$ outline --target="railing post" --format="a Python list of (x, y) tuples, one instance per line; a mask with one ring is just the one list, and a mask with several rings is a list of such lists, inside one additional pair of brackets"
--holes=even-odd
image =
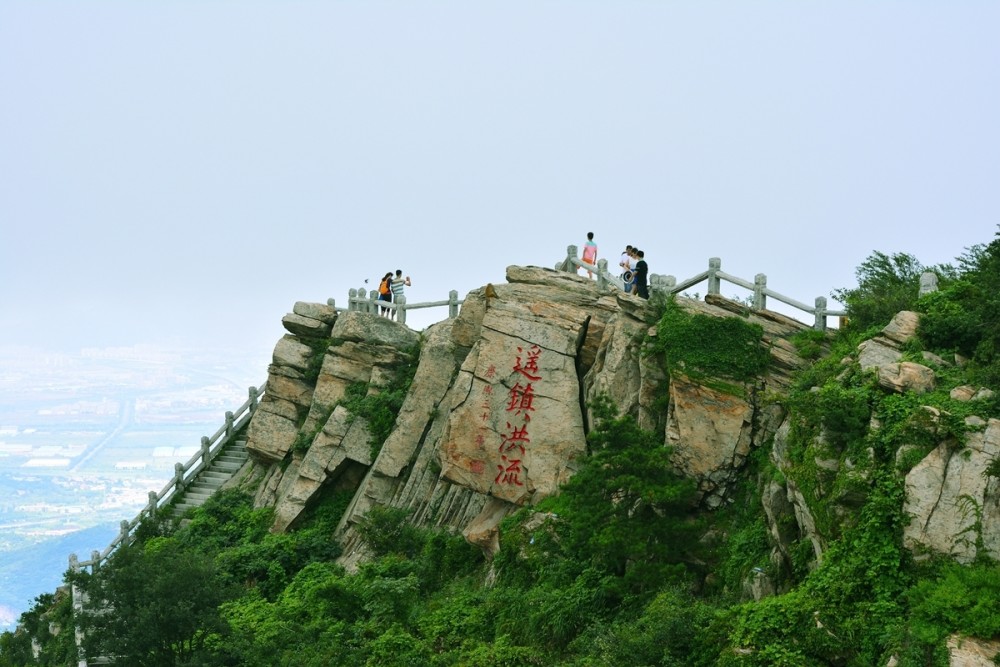
[(815, 315), (814, 330), (825, 331), (827, 327), (826, 318), (827, 306), (827, 302), (826, 298), (821, 296), (815, 299)]
[(156, 512), (157, 512), (158, 496), (155, 491), (148, 491), (148, 499), (147, 510), (150, 517), (155, 518)]
[(564, 261), (561, 270), (567, 272), (576, 272), (577, 268), (572, 260), (577, 259), (578, 255), (578, 247), (575, 245), (569, 245), (567, 249), (567, 257)]
[(406, 320), (406, 298), (404, 293), (394, 297), (394, 301), (397, 305), (397, 321), (402, 324), (405, 324)]
[(129, 521), (123, 519), (120, 523), (120, 538), (119, 545), (127, 545), (127, 541), (130, 533), (130, 528)]
[(650, 274), (650, 291), (655, 293), (660, 292), (665, 292), (669, 293), (670, 289), (675, 285), (675, 279), (671, 276), (666, 276), (659, 274)]
[(179, 463), (175, 463), (174, 470), (175, 470), (174, 477), (174, 484), (177, 491), (183, 491), (184, 487), (184, 474), (185, 470), (183, 464), (178, 462)]
[[(201, 438), (201, 456), (203, 465), (207, 466), (209, 464), (210, 440), (206, 435)], [(227, 428), (225, 440), (227, 444), (230, 439), (231, 426), (230, 418), (232, 413), (227, 413)]]
[(347, 310), (350, 311), (356, 310), (355, 305), (355, 300), (357, 295), (357, 291), (354, 287), (349, 290), (348, 305)]
[[(86, 667), (86, 656), (83, 647), (84, 636), (80, 626), (80, 617), (83, 612), (83, 597), (78, 589), (75, 581), (70, 585), (71, 597), (71, 607), (72, 613), (75, 618), (74, 627), (74, 640), (78, 661), (76, 665)], [(69, 565), (71, 572), (76, 573), (80, 570), (79, 561), (76, 554), (71, 554), (69, 560)]]
[(607, 259), (603, 258), (598, 260), (597, 265), (598, 268), (597, 273), (597, 279), (598, 287), (602, 289), (608, 287), (608, 280)]
[(708, 282), (707, 293), (711, 295), (719, 295), (721, 292), (721, 280), (717, 274), (717, 272), (721, 270), (721, 258), (710, 258), (709, 262), (708, 277)]
[(257, 387), (251, 386), (248, 391), (249, 395), (249, 412), (251, 415), (255, 413), (258, 406), (259, 398), (259, 391)]
[(938, 291), (938, 279), (936, 273), (927, 271), (929, 272), (923, 272), (920, 277), (918, 297), (928, 293)]
[(336, 310), (336, 304), (335, 299), (331, 297), (327, 299), (327, 305), (331, 307), (331, 309)]
[[(234, 431), (234, 415), (232, 411), (227, 411), (225, 414), (225, 441), (228, 442), (232, 438)], [(203, 437), (203, 444), (207, 442), (207, 437)]]
[(459, 313), (458, 298), (458, 294), (457, 290), (451, 290), (449, 293), (449, 311), (448, 318), (453, 319), (457, 317)]
[(766, 296), (765, 292), (766, 288), (767, 278), (765, 274), (759, 273), (755, 276), (754, 282), (753, 305), (753, 309), (757, 311), (764, 310), (766, 307)]
[(91, 551), (91, 573), (93, 574), (97, 572), (101, 565), (101, 553), (96, 550)]

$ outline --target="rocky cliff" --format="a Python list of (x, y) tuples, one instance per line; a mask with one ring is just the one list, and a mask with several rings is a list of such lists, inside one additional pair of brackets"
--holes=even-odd
[[(716, 297), (703, 301), (681, 297), (676, 300), (687, 312), (718, 317), (740, 317), (762, 327), (771, 360), (768, 373), (734, 392), (666, 369), (658, 358), (643, 353), (647, 339), (656, 335), (650, 303), (571, 274), (542, 268), (510, 266), (504, 282), (469, 292), (457, 319), (442, 321), (420, 334), (376, 314), (336, 311), (323, 304), (298, 303), (282, 322), (288, 332), (275, 346), (266, 395), (247, 432), (251, 458), (237, 482), (254, 493), (256, 505), (275, 507), (274, 532), (290, 529), (323, 489), (352, 490), (354, 498), (337, 532), (345, 548), (342, 562), (349, 567), (364, 555), (352, 527), (374, 504), (408, 509), (414, 523), (457, 531), (489, 553), (497, 549), (499, 521), (519, 508), (553, 494), (586, 454), (591, 400), (602, 394), (673, 448), (676, 468), (697, 481), (704, 510), (725, 504), (750, 452), (763, 446), (782, 476), (761, 482), (761, 497), (774, 547), (772, 572), (747, 583), (755, 598), (781, 590), (781, 573), (790, 567), (792, 542), (808, 539), (819, 563), (828, 542), (850, 518), (865, 496), (865, 462), (854, 452), (840, 451), (820, 433), (808, 447), (810, 479), (803, 479), (803, 464), (789, 455), (790, 423), (784, 401), (793, 374), (809, 365), (790, 341), (809, 327), (771, 311), (749, 312), (743, 304)], [(962, 447), (955, 442), (953, 430), (939, 429), (941, 411), (928, 407), (912, 441), (896, 453), (906, 482), (906, 544), (917, 554), (944, 553), (966, 562), (981, 554), (1000, 557), (998, 480), (983, 473), (1000, 452), (1000, 421), (963, 417), (969, 436)], [(917, 314), (901, 313), (880, 335), (862, 344), (843, 364), (845, 371), (871, 375), (886, 392), (915, 395), (935, 389), (937, 373), (954, 363), (925, 353), (922, 363), (904, 360), (902, 350), (915, 333)], [(374, 395), (397, 385), (415, 361), (417, 367), (396, 421), (384, 443), (373, 442), (370, 424), (342, 404), (352, 385)], [(951, 391), (954, 400), (975, 402), (989, 390), (963, 386)]]
[[(787, 340), (806, 326), (767, 310), (748, 317), (762, 326), (773, 360), (771, 373), (737, 396), (678, 375), (669, 377), (659, 360), (643, 354), (644, 341), (652, 334), (649, 303), (568, 273), (541, 268), (509, 266), (505, 284), (489, 285), (468, 294), (458, 318), (433, 325), (421, 335), (376, 314), (336, 311), (322, 304), (298, 303), (283, 322), (288, 333), (275, 345), (267, 392), (248, 430), (248, 448), (253, 457), (238, 482), (255, 491), (256, 504), (275, 506), (275, 531), (288, 530), (325, 486), (354, 489), (354, 499), (340, 528), (348, 565), (360, 555), (351, 527), (374, 504), (411, 509), (413, 522), (456, 530), (488, 551), (495, 550), (499, 520), (520, 507), (555, 493), (585, 453), (590, 417), (587, 406), (598, 394), (608, 395), (622, 413), (633, 414), (644, 428), (656, 430), (674, 448), (676, 467), (698, 480), (705, 508), (720, 506), (749, 451), (770, 441), (785, 417), (780, 404), (762, 398), (787, 388), (790, 373), (806, 364)], [(419, 359), (411, 386), (390, 435), (374, 453), (368, 424), (340, 404), (351, 384), (363, 383), (372, 394), (394, 386), (419, 341)], [(744, 306), (720, 298), (707, 303), (681, 297), (684, 309), (720, 317), (746, 316)]]

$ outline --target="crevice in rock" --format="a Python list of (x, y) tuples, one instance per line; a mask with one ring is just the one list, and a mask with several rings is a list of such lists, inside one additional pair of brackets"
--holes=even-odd
[(945, 460), (942, 472), (940, 484), (938, 487), (938, 493), (933, 505), (927, 515), (927, 518), (922, 527), (922, 532), (926, 534), (930, 523), (931, 522), (944, 494), (945, 480), (947, 479), (949, 466), (951, 461), (951, 455), (948, 455)]
[(589, 434), (590, 428), (585, 399), (584, 377), (588, 369), (583, 368), (582, 357), (581, 352), (584, 345), (592, 318), (588, 315), (581, 324), (580, 331), (576, 343), (576, 347), (574, 361), (577, 379), (578, 397), (584, 436)]

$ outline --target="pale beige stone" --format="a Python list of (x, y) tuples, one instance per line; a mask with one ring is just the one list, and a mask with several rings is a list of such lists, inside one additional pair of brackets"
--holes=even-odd
[(949, 667), (996, 667), (994, 659), (1000, 652), (1000, 641), (993, 639), (986, 640), (954, 634), (949, 636), (946, 643), (949, 655)]
[(923, 365), (912, 362), (889, 363), (879, 367), (877, 376), (880, 386), (899, 393), (909, 392), (920, 393), (927, 393), (934, 389), (936, 382), (936, 376), (933, 370)]

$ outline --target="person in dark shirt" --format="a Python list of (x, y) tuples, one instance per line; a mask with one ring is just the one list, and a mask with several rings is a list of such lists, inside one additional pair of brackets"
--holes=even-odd
[(648, 266), (644, 259), (644, 252), (641, 250), (635, 250), (637, 261), (634, 266), (634, 293), (645, 299), (649, 298), (647, 279), (648, 275)]

